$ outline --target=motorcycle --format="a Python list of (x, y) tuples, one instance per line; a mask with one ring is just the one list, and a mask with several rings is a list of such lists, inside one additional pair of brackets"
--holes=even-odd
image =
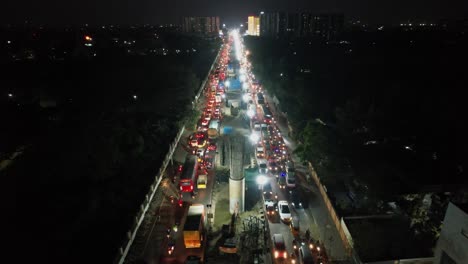
[(167, 234), (166, 233), (167, 238), (170, 238), (171, 233), (171, 229), (169, 227), (166, 232)]
[(168, 243), (168, 255), (172, 255), (174, 251), (175, 247), (175, 242), (172, 240), (171, 239)]

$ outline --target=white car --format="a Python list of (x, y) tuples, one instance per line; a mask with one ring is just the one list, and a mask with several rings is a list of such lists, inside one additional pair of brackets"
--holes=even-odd
[(256, 154), (257, 158), (263, 158), (265, 157), (264, 148), (262, 146), (258, 146), (256, 149)]
[(196, 154), (198, 156), (201, 158), (203, 158), (203, 156), (205, 152), (206, 151), (202, 148), (198, 148), (200, 149), (197, 149)]
[(289, 223), (291, 220), (291, 213), (288, 202), (284, 200), (282, 200), (278, 202), (278, 206), (280, 218), (282, 222)]

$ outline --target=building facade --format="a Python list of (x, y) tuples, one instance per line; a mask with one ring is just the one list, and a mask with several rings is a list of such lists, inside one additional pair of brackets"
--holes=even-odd
[(461, 264), (468, 263), (468, 204), (459, 204), (449, 203), (444, 219), (439, 239), (436, 247), (434, 264)]
[(220, 21), (219, 17), (183, 17), (182, 26), (182, 30), (184, 33), (201, 34), (218, 34), (220, 29)]
[(335, 36), (343, 30), (344, 26), (344, 14), (324, 14), (302, 13), (295, 13), (273, 12), (270, 13), (260, 12), (260, 36), (278, 37), (289, 36), (301, 37), (318, 36), (329, 38)]
[(260, 34), (260, 18), (257, 16), (249, 16), (248, 19), (248, 27), (247, 34), (253, 36), (259, 36)]

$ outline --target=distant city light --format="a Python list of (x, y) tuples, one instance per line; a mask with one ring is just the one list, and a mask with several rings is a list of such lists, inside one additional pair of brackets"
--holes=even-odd
[(13, 97), (13, 95), (14, 94), (10, 93), (9, 92), (8, 97)]
[(8, 39), (7, 44), (11, 44), (11, 41), (9, 40)]
[(261, 11), (260, 14), (263, 15), (264, 13), (264, 11)]
[(133, 99), (137, 100), (135, 99), (137, 99), (137, 95), (133, 95)]
[(226, 27), (226, 24), (223, 24), (223, 27)]

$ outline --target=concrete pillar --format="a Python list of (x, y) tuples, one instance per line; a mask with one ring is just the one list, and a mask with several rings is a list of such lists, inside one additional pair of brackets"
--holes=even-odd
[(244, 212), (245, 190), (245, 182), (243, 160), (244, 162), (244, 148), (245, 140), (243, 136), (238, 135), (229, 137), (230, 145), (230, 171), (229, 186), (230, 208), (230, 213), (240, 213)]
[(240, 179), (232, 179), (230, 176), (229, 182), (229, 186), (230, 206), (230, 212), (231, 214), (244, 212), (245, 189), (245, 180), (244, 178)]

